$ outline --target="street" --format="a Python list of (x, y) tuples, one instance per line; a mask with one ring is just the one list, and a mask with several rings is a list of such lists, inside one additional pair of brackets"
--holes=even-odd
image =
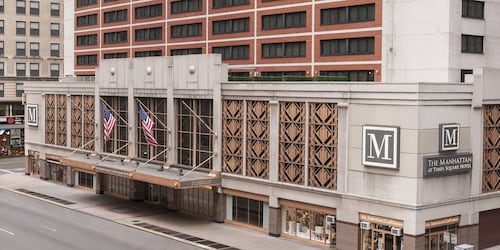
[(187, 250), (199, 248), (153, 234), (132, 228), (107, 220), (69, 209), (0, 189), (0, 235), (1, 249), (49, 249), (53, 250), (62, 249), (105, 249), (109, 250), (116, 249), (183, 249)]
[(16, 158), (0, 158), (0, 175), (5, 174), (20, 173), (24, 173), (25, 171), (25, 158), (23, 157), (18, 157)]

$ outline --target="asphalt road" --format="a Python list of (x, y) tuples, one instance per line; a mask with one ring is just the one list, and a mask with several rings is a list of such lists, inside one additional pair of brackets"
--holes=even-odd
[(98, 250), (157, 249), (190, 250), (199, 248), (150, 233), (125, 226), (117, 223), (65, 208), (35, 199), (0, 189), (0, 249), (26, 250), (39, 249), (61, 250), (92, 249)]
[(25, 159), (27, 159), (23, 157), (20, 157), (16, 158), (0, 158), (0, 175), (4, 174), (19, 173), (24, 173), (25, 171)]

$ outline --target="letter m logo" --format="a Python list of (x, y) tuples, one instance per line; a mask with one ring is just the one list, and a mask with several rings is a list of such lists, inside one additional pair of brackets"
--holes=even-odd
[(27, 107), (27, 124), (31, 126), (38, 126), (38, 105), (34, 104), (28, 104)]
[(460, 133), (460, 128), (459, 124), (454, 123), (452, 124), (440, 124), (439, 127), (439, 148), (441, 152), (446, 151), (450, 151), (459, 149)]
[(366, 126), (363, 126), (363, 144), (362, 142), (363, 159), (362, 163), (367, 166), (371, 166), (397, 169), (399, 164), (399, 127)]

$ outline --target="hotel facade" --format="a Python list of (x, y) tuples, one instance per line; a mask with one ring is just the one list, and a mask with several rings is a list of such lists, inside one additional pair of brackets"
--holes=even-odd
[[(461, 83), (421, 83), (283, 82), (228, 82), (228, 65), (223, 63), (221, 54), (103, 60), (97, 69), (95, 81), (77, 81), (73, 78), (57, 83), (30, 83), (25, 86), (27, 120), (26, 143), (28, 158), (26, 174), (92, 192), (152, 203), (177, 211), (253, 229), (271, 235), (339, 249), (447, 249), (466, 244), (482, 249), (500, 244), (497, 227), (500, 222), (500, 95), (497, 82), (500, 77), (500, 69), (478, 68)], [(151, 132), (158, 144), (153, 147), (146, 139), (140, 109), (155, 123)], [(117, 121), (105, 143), (105, 130), (102, 107), (107, 108)]]

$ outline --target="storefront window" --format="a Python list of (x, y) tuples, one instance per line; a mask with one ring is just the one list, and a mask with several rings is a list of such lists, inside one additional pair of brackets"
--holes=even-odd
[(283, 206), (283, 219), (282, 232), (285, 234), (320, 242), (335, 245), (335, 236), (336, 232), (335, 219), (334, 215), (313, 211), (306, 209), (295, 208)]
[(432, 221), (426, 222), (425, 245), (425, 250), (453, 250), (457, 242), (457, 232), (459, 219), (459, 215), (455, 217), (446, 218)]
[(362, 250), (402, 250), (403, 240), (402, 231), (398, 228), (392, 226), (374, 223), (362, 222), (361, 224)]
[(268, 229), (269, 223), (268, 224), (269, 216), (269, 207), (267, 202), (241, 197), (236, 196), (226, 195), (227, 208), (226, 209), (226, 219), (262, 228)]
[(94, 175), (89, 173), (77, 171), (77, 178), (78, 182), (77, 185), (80, 186), (93, 189), (94, 187)]

